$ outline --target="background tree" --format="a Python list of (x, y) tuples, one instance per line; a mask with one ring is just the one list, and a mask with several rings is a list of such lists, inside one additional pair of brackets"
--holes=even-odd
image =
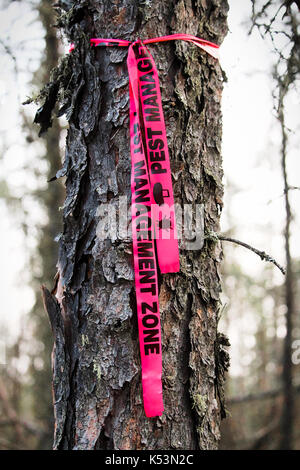
[[(273, 97), (275, 121), (273, 127), (280, 140), (267, 138), (265, 151), (256, 165), (262, 165), (261, 161), (268, 161), (272, 168), (281, 167), (282, 190), (278, 190), (277, 202), (283, 206), (278, 208), (286, 214), (281, 229), (284, 236), (283, 251), (286, 267), (286, 275), (282, 284), (268, 269), (256, 278), (246, 277), (239, 261), (230, 266), (230, 262), (233, 257), (229, 252), (229, 247), (225, 249), (226, 262), (224, 275), (224, 289), (228, 299), (227, 320), (229, 337), (234, 325), (241, 337), (250, 333), (249, 344), (245, 341), (240, 352), (241, 364), (245, 357), (245, 370), (229, 381), (228, 404), (232, 417), (224, 424), (222, 447), (261, 449), (286, 449), (299, 447), (299, 435), (296, 430), (299, 419), (299, 368), (292, 359), (294, 354), (296, 341), (299, 337), (299, 299), (299, 273), (296, 268), (299, 261), (292, 256), (292, 235), (296, 228), (296, 208), (299, 187), (298, 172), (293, 171), (293, 151), (299, 146), (297, 120), (291, 118), (294, 101), (299, 95), (299, 40), (297, 31), (299, 26), (299, 9), (295, 2), (270, 1), (252, 1), (251, 33), (260, 32), (262, 43), (269, 46), (270, 66), (264, 73), (271, 76), (270, 87)], [(246, 327), (242, 327), (237, 323), (245, 321)], [(270, 227), (273, 237), (275, 230)], [(230, 200), (225, 206), (230, 207)], [(268, 204), (274, 204), (271, 199)]]
[[(51, 179), (61, 165), (60, 135), (61, 129), (57, 119), (42, 141), (36, 147), (33, 143), (37, 140), (38, 126), (32, 124), (32, 115), (28, 109), (21, 104), (23, 92), (16, 87), (19, 119), (13, 142), (8, 138), (2, 140), (6, 144), (1, 152), (3, 156), (17, 142), (26, 146), (27, 159), (22, 169), (24, 183), (20, 191), (10, 185), (7, 176), (1, 182), (0, 196), (11, 210), (15, 223), (24, 234), (27, 257), (26, 264), (27, 282), (34, 291), (35, 301), (33, 308), (22, 321), (22, 330), (14, 342), (6, 342), (7, 355), (7, 366), (1, 366), (1, 397), (3, 417), (1, 421), (1, 429), (3, 437), (0, 443), (5, 448), (51, 448), (53, 440), (53, 411), (51, 387), (51, 357), (52, 343), (51, 328), (44, 311), (41, 294), (41, 286), (42, 282), (53, 283), (56, 271), (55, 262), (58, 251), (58, 245), (54, 239), (61, 230), (61, 218), (59, 208), (63, 200), (63, 186), (60, 181), (48, 186), (47, 181)], [(12, 61), (14, 72), (14, 82), (19, 83), (21, 77), (28, 80), (27, 86), (30, 91), (34, 87), (38, 90), (48, 81), (50, 72), (57, 64), (59, 55), (59, 42), (54, 25), (56, 18), (51, 2), (44, 0), (36, 0), (17, 10), (11, 17), (12, 26), (21, 19), (25, 11), (31, 18), (31, 33), (25, 36), (14, 34), (5, 36), (1, 30), (1, 44), (6, 55)], [(46, 47), (40, 52), (37, 69), (31, 66), (30, 62), (39, 49), (38, 41), (44, 37)], [(4, 10), (16, 2), (3, 2), (0, 7)], [(36, 211), (40, 217), (33, 222), (32, 216)], [(31, 200), (31, 210), (28, 212), (27, 197)], [(29, 367), (20, 366), (25, 362)], [(16, 281), (21, 283), (21, 278)], [(39, 37), (34, 36), (40, 33)]]
[[(51, 364), (51, 352), (53, 343), (50, 326), (45, 317), (41, 293), (41, 284), (53, 284), (56, 271), (56, 263), (58, 252), (58, 244), (55, 239), (61, 231), (62, 222), (59, 208), (63, 205), (64, 191), (62, 183), (58, 180), (35, 192), (34, 195), (45, 212), (45, 222), (39, 225), (38, 246), (32, 257), (34, 278), (33, 285), (36, 294), (36, 301), (31, 315), (34, 323), (34, 338), (44, 347), (39, 350), (37, 363), (37, 354), (32, 354), (32, 371), (33, 385), (32, 392), (35, 403), (34, 412), (35, 419), (44, 423), (48, 431), (37, 446), (41, 448), (51, 448), (53, 437), (53, 427), (54, 423), (51, 384), (52, 377)], [(60, 54), (59, 45), (59, 40), (55, 26), (56, 16), (52, 3), (46, 0), (41, 0), (37, 5), (40, 20), (45, 32), (45, 53), (40, 67), (35, 74), (34, 79), (35, 86), (40, 87), (47, 83), (52, 69), (57, 65)], [(46, 161), (48, 171), (42, 176), (49, 181), (56, 173), (61, 165), (61, 151), (60, 147), (61, 129), (60, 122), (56, 119), (47, 133), (43, 134), (43, 139), (45, 151), (44, 155), (39, 157)], [(25, 126), (30, 140), (34, 134), (37, 138), (37, 126), (33, 127), (27, 118)]]
[[(284, 341), (282, 380), (283, 378), (284, 388), (281, 422), (281, 437), (280, 448), (290, 450), (293, 446), (293, 424), (295, 409), (294, 404), (293, 381), (292, 346), (293, 338), (293, 325), (295, 312), (294, 272), (290, 244), (290, 230), (292, 215), (289, 192), (295, 188), (290, 186), (288, 180), (287, 160), (288, 154), (288, 130), (285, 123), (285, 100), (291, 88), (299, 77), (300, 68), (299, 45), (299, 35), (298, 31), (299, 23), (299, 2), (282, 2), (278, 1), (271, 5), (266, 2), (260, 8), (255, 6), (257, 2), (253, 1), (253, 25), (270, 38), (273, 44), (273, 49), (277, 57), (277, 61), (274, 68), (276, 111), (282, 137), (281, 152), (281, 160), (286, 220), (284, 232), (286, 261), (285, 300), (287, 309), (286, 314), (286, 333)], [(276, 35), (281, 32), (288, 38), (288, 44), (277, 46)], [(281, 21), (277, 19), (281, 13)], [(292, 4), (296, 4), (294, 10)]]

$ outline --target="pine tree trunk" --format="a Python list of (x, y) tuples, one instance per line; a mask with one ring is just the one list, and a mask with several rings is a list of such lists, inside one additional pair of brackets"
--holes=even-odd
[[(220, 286), (219, 267), (221, 254), (218, 244), (206, 240), (201, 250), (181, 250), (181, 269), (179, 274), (164, 274), (159, 278), (163, 344), (163, 380), (165, 412), (161, 418), (145, 418), (142, 401), (140, 364), (131, 243), (119, 237), (103, 241), (97, 235), (99, 228), (99, 207), (106, 203), (114, 204), (118, 214), (120, 197), (130, 197), (129, 109), (128, 76), (126, 65), (127, 50), (119, 48), (90, 48), (88, 38), (93, 37), (133, 39), (154, 37), (178, 32), (193, 34), (220, 44), (226, 33), (227, 2), (223, 0), (180, 1), (150, 1), (122, 0), (118, 2), (92, 0), (88, 2), (61, 1), (60, 5), (67, 13), (61, 16), (60, 23), (71, 40), (75, 40), (71, 79), (67, 85), (73, 94), (69, 110), (70, 124), (67, 140), (65, 168), (67, 193), (64, 208), (64, 227), (61, 239), (58, 265), (59, 277), (55, 297), (45, 290), (44, 299), (51, 320), (55, 338), (53, 381), (56, 419), (55, 448), (64, 449), (216, 449), (218, 444), (220, 419), (224, 412), (222, 385), (227, 358), (222, 345), (224, 338), (217, 331)], [(150, 46), (159, 71), (173, 177), (174, 197), (180, 205), (191, 203), (204, 204), (205, 231), (218, 231), (222, 204), (221, 131), (221, 109), (222, 73), (218, 62), (190, 44), (177, 42)]]

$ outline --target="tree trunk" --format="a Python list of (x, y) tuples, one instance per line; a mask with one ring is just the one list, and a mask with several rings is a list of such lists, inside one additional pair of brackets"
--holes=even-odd
[[(149, 1), (123, 0), (118, 2), (104, 1), (64, 1), (59, 4), (65, 11), (59, 22), (71, 41), (75, 41), (75, 51), (66, 60), (60, 80), (70, 98), (67, 113), (70, 122), (64, 170), (60, 174), (66, 174), (66, 200), (64, 206), (64, 227), (60, 242), (60, 251), (58, 264), (59, 280), (55, 290), (56, 298), (45, 290), (44, 298), (55, 336), (54, 363), (54, 394), (56, 426), (54, 448), (65, 449), (216, 449), (220, 438), (219, 425), (224, 409), (222, 386), (228, 359), (223, 347), (225, 340), (217, 331), (220, 285), (219, 266), (221, 251), (217, 242), (206, 240), (201, 250), (181, 250), (181, 268), (179, 273), (159, 275), (160, 294), (159, 298), (162, 322), (164, 413), (160, 418), (146, 418), (143, 409), (131, 242), (118, 236), (114, 239), (101, 240), (97, 235), (99, 228), (99, 207), (104, 204), (114, 205), (118, 215), (120, 198), (130, 195), (129, 113), (128, 76), (126, 65), (127, 50), (120, 48), (90, 48), (89, 37), (100, 37), (128, 39), (147, 38), (180, 32), (193, 34), (220, 44), (226, 33), (227, 2), (223, 0), (199, 1)], [(159, 71), (173, 177), (174, 197), (178, 204), (203, 204), (205, 231), (218, 231), (223, 191), (221, 161), (221, 109), (222, 73), (218, 62), (190, 44), (179, 42), (150, 46)]]
[(284, 99), (288, 89), (281, 85), (278, 112), (278, 118), (280, 123), (282, 140), (281, 157), (282, 174), (283, 178), (286, 220), (284, 232), (286, 265), (285, 291), (286, 313), (286, 334), (284, 339), (282, 376), (283, 380), (283, 404), (281, 420), (281, 429), (280, 450), (291, 450), (293, 447), (293, 427), (295, 411), (295, 402), (293, 386), (292, 339), (293, 327), (293, 321), (295, 314), (295, 304), (294, 281), (293, 266), (290, 247), (290, 229), (292, 218), (292, 214), (289, 196), (289, 188), (287, 170), (287, 146), (288, 140), (285, 119)]

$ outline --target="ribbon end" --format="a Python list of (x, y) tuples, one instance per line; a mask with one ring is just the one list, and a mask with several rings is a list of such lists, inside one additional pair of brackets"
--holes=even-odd
[(213, 57), (218, 60), (220, 59), (219, 50), (219, 48), (218, 47), (214, 47), (207, 45), (201, 44), (194, 42), (195, 44), (206, 52)]
[(144, 410), (147, 418), (152, 418), (162, 416), (164, 410), (162, 389), (161, 376), (161, 371), (158, 375), (152, 374), (142, 379), (143, 388)]
[(161, 404), (158, 406), (157, 404), (154, 408), (148, 405), (147, 407), (145, 404), (144, 408), (145, 414), (147, 418), (152, 418), (159, 417), (163, 415), (164, 408), (162, 400), (162, 397), (161, 400)]

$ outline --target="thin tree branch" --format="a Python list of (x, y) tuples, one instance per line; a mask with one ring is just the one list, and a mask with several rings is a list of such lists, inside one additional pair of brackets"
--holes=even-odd
[(272, 203), (276, 200), (277, 200), (285, 196), (288, 191), (295, 190), (300, 190), (300, 187), (296, 186), (287, 186), (289, 187), (285, 188), (283, 193), (279, 196), (277, 198), (271, 199), (267, 202), (268, 205)]
[(229, 237), (225, 236), (221, 234), (214, 233), (206, 236), (207, 239), (215, 240), (226, 241), (240, 245), (248, 249), (253, 252), (261, 258), (261, 260), (273, 263), (285, 276), (286, 272), (285, 269), (272, 257), (263, 251), (261, 251), (257, 249), (242, 241)]

